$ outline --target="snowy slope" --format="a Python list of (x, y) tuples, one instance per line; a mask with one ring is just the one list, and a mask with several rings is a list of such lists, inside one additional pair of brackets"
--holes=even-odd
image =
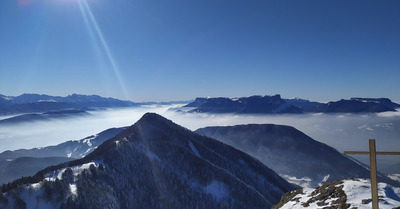
[(80, 140), (74, 140), (65, 142), (58, 145), (31, 149), (23, 149), (12, 151), (7, 151), (0, 153), (0, 185), (24, 176), (34, 175), (38, 171), (47, 167), (72, 160), (81, 158), (89, 154), (105, 141), (113, 137), (126, 128), (122, 128), (111, 128), (94, 135), (85, 138)]
[(60, 157), (77, 158), (81, 158), (85, 156), (91, 152), (106, 140), (110, 139), (119, 133), (127, 127), (123, 127), (121, 128), (111, 128), (94, 135), (78, 140), (73, 140), (62, 143), (57, 145), (37, 148), (27, 149), (22, 149), (11, 151), (5, 151), (0, 154), (0, 162), (5, 160), (11, 161), (17, 158), (22, 157)]
[[(370, 184), (369, 179), (347, 179), (345, 180), (338, 180), (314, 189), (308, 189), (298, 190), (289, 194), (287, 194), (282, 198), (288, 200), (283, 206), (277, 206), (276, 208), (286, 209), (307, 208), (323, 208), (323, 207), (368, 209), (372, 208)], [(400, 187), (394, 187), (385, 183), (378, 183), (379, 209), (390, 209), (400, 207)]]

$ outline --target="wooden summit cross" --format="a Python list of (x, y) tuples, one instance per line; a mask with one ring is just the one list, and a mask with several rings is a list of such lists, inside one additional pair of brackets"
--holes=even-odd
[(369, 155), (370, 161), (370, 171), (371, 187), (372, 203), (373, 209), (378, 209), (378, 198), (377, 177), (377, 170), (376, 155), (400, 155), (400, 152), (376, 152), (375, 139), (369, 139), (369, 152), (361, 151), (345, 151), (344, 154), (356, 154)]

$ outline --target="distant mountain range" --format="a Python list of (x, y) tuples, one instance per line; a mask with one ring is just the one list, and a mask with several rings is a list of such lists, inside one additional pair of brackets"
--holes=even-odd
[(7, 114), (34, 113), (39, 112), (43, 112), (56, 111), (70, 109), (81, 109), (107, 107), (125, 107), (138, 106), (138, 104), (130, 101), (124, 101), (112, 98), (107, 98), (101, 97), (97, 95), (85, 95), (73, 94), (65, 97), (44, 95), (34, 94), (23, 94), (17, 97), (0, 95), (0, 114), (6, 115)]
[[(366, 166), (362, 166), (347, 157), (328, 145), (316, 141), (300, 131), (292, 127), (288, 126), (269, 124), (250, 124), (248, 125), (243, 125), (220, 127), (207, 127), (196, 130), (196, 133), (220, 140), (251, 155), (259, 160), (267, 166), (271, 168), (290, 182), (305, 187), (314, 187), (326, 182), (330, 182), (334, 180), (343, 179), (351, 177), (358, 178), (368, 178), (370, 173)], [(400, 182), (395, 182), (382, 174), (378, 177), (380, 181), (400, 186)]]
[[(188, 104), (180, 108), (175, 108), (172, 110), (194, 113), (225, 113), (248, 114), (285, 114), (314, 113), (359, 113), (395, 111), (400, 105), (393, 102), (389, 99), (385, 98), (352, 98), (349, 100), (341, 100), (327, 103), (313, 102), (307, 100), (295, 98), (296, 99), (282, 99), (280, 95), (264, 96), (255, 96), (235, 98), (218, 97), (216, 98), (204, 98), (200, 97), (192, 101), (162, 102), (145, 102), (137, 103), (125, 100), (125, 101), (112, 98), (106, 98), (95, 95), (85, 95), (73, 94), (65, 97), (34, 94), (23, 94), (19, 96), (5, 96), (0, 94), (0, 115), (24, 114), (29, 113), (43, 113), (55, 111), (76, 110), (84, 111), (99, 108), (126, 107), (132, 107), (144, 105), (160, 105), (183, 104), (187, 102)], [(39, 116), (32, 116), (37, 118), (45, 115)]]
[(275, 95), (271, 96), (256, 96), (236, 98), (233, 99), (220, 97), (218, 98), (196, 98), (195, 101), (183, 107), (190, 107), (194, 108), (189, 112), (200, 112), (223, 113), (229, 113), (252, 114), (256, 114), (260, 113), (265, 114), (292, 113), (302, 113), (301, 108), (288, 104), (283, 100), (281, 99), (280, 95)]
[(201, 113), (225, 113), (248, 114), (263, 114), (312, 113), (360, 113), (394, 111), (396, 111), (396, 108), (400, 108), (400, 104), (393, 103), (390, 99), (384, 98), (374, 99), (376, 98), (352, 98), (348, 100), (343, 99), (339, 101), (326, 103), (314, 102), (302, 99), (282, 99), (280, 95), (274, 95), (270, 96), (257, 96), (234, 98), (226, 98), (222, 97), (214, 98), (196, 98), (194, 102), (188, 104), (182, 108), (178, 109), (178, 111), (184, 111), (194, 113), (198, 112)]
[(311, 102), (307, 100), (297, 99), (284, 99), (289, 104), (296, 106), (300, 108), (305, 112), (310, 112), (315, 113), (319, 112), (324, 113), (359, 113), (395, 111), (396, 111), (396, 108), (400, 108), (400, 105), (393, 102), (389, 99), (385, 98), (352, 98), (348, 100), (343, 99), (338, 101), (325, 103)]
[[(298, 187), (289, 183), (259, 161), (232, 147), (214, 139), (196, 134), (156, 114), (147, 113), (137, 122), (114, 137), (107, 140), (91, 153), (81, 159), (46, 168), (31, 177), (22, 178), (1, 187), (0, 208), (24, 208), (28, 205), (33, 208), (181, 208), (269, 208), (278, 203), (283, 194)], [(24, 183), (26, 187), (17, 187)]]
[[(50, 166), (60, 164), (60, 163), (82, 158), (89, 154), (105, 141), (113, 137), (126, 128), (110, 128), (98, 134), (90, 136), (80, 140), (64, 142), (58, 145), (39, 148), (27, 149), (21, 149), (13, 151), (7, 151), (0, 153), (0, 185), (24, 176), (31, 176), (35, 174), (40, 170)], [(29, 164), (29, 167), (25, 166)]]
[(69, 110), (63, 110), (53, 111), (41, 113), (31, 113), (19, 115), (0, 120), (0, 125), (10, 125), (18, 123), (26, 122), (30, 122), (48, 120), (54, 119), (67, 118), (75, 116), (78, 116), (89, 115), (88, 111), (76, 109), (71, 109)]

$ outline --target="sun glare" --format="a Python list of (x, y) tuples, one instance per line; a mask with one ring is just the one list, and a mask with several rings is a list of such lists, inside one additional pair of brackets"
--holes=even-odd
[(116, 78), (122, 92), (125, 97), (125, 99), (128, 99), (128, 94), (125, 87), (124, 83), (120, 74), (120, 71), (105, 39), (97, 21), (91, 10), (89, 5), (86, 0), (76, 0), (78, 3), (80, 10), (88, 31), (91, 39), (92, 39), (92, 43), (94, 43), (94, 48), (98, 49), (99, 48), (103, 49), (103, 53), (105, 53), (108, 60), (111, 66), (112, 71)]

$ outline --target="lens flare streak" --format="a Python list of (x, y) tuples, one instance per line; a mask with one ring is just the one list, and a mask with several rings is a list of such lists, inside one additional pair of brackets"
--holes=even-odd
[[(129, 98), (124, 84), (120, 74), (119, 69), (105, 39), (101, 30), (89, 6), (86, 1), (87, 0), (77, 0), (78, 4), (90, 36), (95, 47), (97, 48), (97, 44), (95, 43), (100, 43), (111, 65), (114, 74), (125, 97), (125, 100)], [(97, 38), (100, 41), (96, 41)]]

